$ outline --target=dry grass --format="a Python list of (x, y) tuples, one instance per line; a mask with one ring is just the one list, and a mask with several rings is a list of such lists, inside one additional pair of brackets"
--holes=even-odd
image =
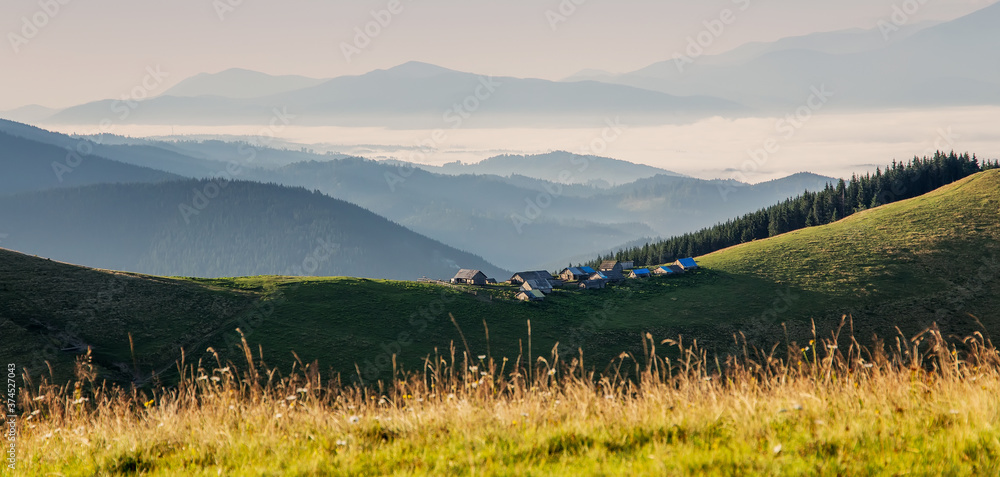
[(324, 381), (315, 364), (298, 363), (286, 374), (266, 366), (244, 341), (245, 364), (238, 368), (232, 363), (177, 363), (183, 379), (175, 386), (149, 391), (103, 387), (95, 383), (85, 355), (78, 362), (78, 381), (63, 387), (37, 383), (21, 393), (24, 416), (19, 443), (21, 468), (38, 475), (239, 475), (516, 474), (520, 475), (667, 474), (808, 474), (812, 475), (929, 474), (997, 475), (1000, 471), (1000, 356), (990, 340), (977, 333), (963, 340), (948, 340), (933, 328), (913, 338), (897, 337), (889, 343), (865, 347), (839, 331), (809, 342), (765, 351), (745, 348), (743, 355), (719, 360), (700, 351), (696, 343), (645, 338), (646, 356), (623, 355), (597, 376), (579, 358), (560, 362), (556, 350), (544, 357), (496, 358), (453, 347), (441, 355), (428, 356), (421, 372), (402, 374), (390, 383), (345, 384), (336, 377)]

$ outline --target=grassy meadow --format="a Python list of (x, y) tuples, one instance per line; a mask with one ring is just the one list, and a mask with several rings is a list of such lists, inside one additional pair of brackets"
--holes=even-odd
[[(77, 360), (77, 382), (62, 386), (34, 382), (20, 394), (24, 411), (18, 443), (20, 472), (36, 475), (869, 475), (997, 475), (1000, 470), (1000, 353), (980, 334), (950, 342), (934, 329), (911, 338), (897, 336), (884, 348), (867, 349), (843, 333), (844, 329), (786, 349), (759, 350), (747, 347), (742, 355), (720, 361), (691, 344), (645, 338), (643, 356), (623, 353), (608, 374), (593, 375), (575, 359), (563, 361), (557, 352), (535, 358), (499, 359), (456, 348), (427, 358), (422, 369), (374, 386), (349, 385), (302, 362), (287, 370), (270, 369), (244, 341), (242, 366), (220, 361), (177, 364), (184, 377), (178, 386), (149, 391), (98, 385), (86, 355)], [(680, 358), (662, 357), (666, 347)]]

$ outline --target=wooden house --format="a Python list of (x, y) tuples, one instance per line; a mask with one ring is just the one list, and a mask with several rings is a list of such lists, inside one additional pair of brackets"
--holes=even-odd
[(536, 290), (541, 292), (545, 294), (551, 294), (553, 290), (553, 286), (548, 280), (536, 279), (531, 279), (524, 282), (521, 286), (521, 291), (527, 291)]
[(540, 292), (536, 290), (529, 290), (527, 291), (521, 291), (516, 295), (516, 299), (522, 301), (533, 302), (540, 301), (544, 300), (545, 296)]
[(679, 266), (685, 270), (685, 271), (698, 269), (699, 267), (694, 258), (686, 258), (678, 260), (673, 264)]
[(488, 278), (484, 273), (478, 270), (462, 269), (451, 279), (451, 283), (456, 284), (478, 285), (482, 286), (487, 284)]
[(515, 285), (523, 284), (525, 281), (533, 279), (536, 280), (554, 280), (555, 278), (547, 271), (530, 271), (526, 272), (521, 272), (514, 275), (508, 282)]
[(629, 274), (629, 278), (632, 279), (650, 278), (652, 275), (649, 269), (643, 268), (638, 269), (633, 269)]

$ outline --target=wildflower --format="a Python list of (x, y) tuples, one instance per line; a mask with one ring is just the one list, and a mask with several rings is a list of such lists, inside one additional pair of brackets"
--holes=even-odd
[(34, 410), (36, 411), (31, 411), (33, 412), (29, 415), (33, 416), (37, 415), (41, 412), (38, 410)]
[(470, 366), (469, 369), (470, 372), (475, 373), (478, 371), (478, 366)]
[(298, 393), (308, 393), (310, 389), (306, 388), (297, 388), (296, 391)]
[(793, 405), (793, 409), (797, 411), (799, 411), (803, 410), (803, 406), (800, 404), (797, 403)]
[(73, 401), (72, 403), (76, 405), (78, 405), (83, 404), (83, 403), (88, 401), (89, 399), (85, 397), (82, 397), (78, 399)]
[(275, 416), (276, 419), (279, 419), (283, 417), (283, 414), (281, 413), (276, 413)]
[(478, 355), (478, 359), (481, 361), (486, 359), (486, 355)]
[(149, 408), (150, 407), (154, 404), (155, 400), (150, 400), (146, 402), (145, 401), (144, 406), (145, 408)]
[(489, 374), (485, 372), (480, 372), (480, 375), (485, 377), (486, 376)]
[(354, 415), (349, 418), (349, 422), (352, 424), (357, 424), (360, 420), (359, 416), (355, 415)]
[(38, 396), (34, 398), (33, 397), (33, 401), (40, 401), (45, 399), (45, 396)]
[(614, 396), (609, 394), (607, 395), (606, 395), (603, 397), (607, 400), (613, 400), (614, 398)]
[(782, 446), (780, 443), (776, 445), (772, 450), (775, 455), (780, 454), (782, 451)]
[(345, 440), (337, 440), (336, 443), (337, 446), (345, 446), (347, 445), (347, 441)]
[(556, 372), (557, 371), (553, 368), (551, 369), (549, 369), (548, 374), (550, 376), (554, 375)]
[(219, 377), (213, 376), (212, 375), (211, 380), (214, 382), (219, 382), (221, 379)]
[(204, 375), (197, 377), (196, 381), (200, 381), (207, 380), (208, 378), (208, 376)]
[(286, 397), (286, 400), (291, 401), (295, 401), (297, 398), (298, 397), (294, 395), (290, 395)]

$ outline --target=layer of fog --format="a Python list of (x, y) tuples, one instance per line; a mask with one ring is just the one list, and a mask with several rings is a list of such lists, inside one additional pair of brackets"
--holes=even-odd
[[(683, 125), (629, 127), (628, 117), (612, 118), (591, 128), (553, 129), (519, 128), (494, 129), (400, 130), (380, 128), (309, 127), (295, 125), (272, 127), (267, 125), (193, 126), (113, 125), (107, 132), (135, 137), (181, 138), (215, 138), (253, 140), (280, 147), (308, 147), (319, 152), (329, 151), (378, 159), (397, 159), (434, 165), (457, 161), (474, 162), (500, 154), (531, 154), (559, 150), (598, 155), (645, 164), (701, 178), (736, 178), (754, 183), (805, 171), (841, 178), (872, 170), (895, 159), (902, 160), (933, 153), (936, 149), (975, 153), (982, 157), (996, 158), (1000, 153), (1000, 107), (965, 107), (927, 110), (900, 110), (854, 113), (801, 110), (786, 117), (727, 119), (718, 117)], [(90, 134), (100, 132), (96, 125), (51, 125), (46, 127), (65, 133)]]

